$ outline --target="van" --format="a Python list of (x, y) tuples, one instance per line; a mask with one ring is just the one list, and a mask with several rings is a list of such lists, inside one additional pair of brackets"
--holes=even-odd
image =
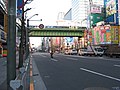
[(103, 48), (100, 46), (98, 46), (88, 45), (87, 50), (87, 55), (88, 55), (92, 56), (90, 55), (99, 56), (103, 56), (104, 52)]
[(93, 49), (96, 56), (103, 56), (104, 52), (103, 48), (100, 46), (92, 46)]

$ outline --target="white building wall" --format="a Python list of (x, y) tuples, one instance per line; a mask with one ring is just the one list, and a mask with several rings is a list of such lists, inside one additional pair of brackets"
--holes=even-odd
[(90, 5), (89, 6), (89, 1), (92, 1), (92, 4), (101, 5), (103, 5), (104, 0), (72, 0), (72, 17), (73, 25), (80, 26), (81, 27), (85, 27), (83, 26), (87, 27), (87, 21), (85, 20), (87, 17), (89, 13)]
[(74, 24), (74, 25), (79, 26), (81, 27), (86, 26), (86, 22), (85, 24), (83, 21), (87, 16), (87, 12), (88, 0), (72, 0), (72, 20)]

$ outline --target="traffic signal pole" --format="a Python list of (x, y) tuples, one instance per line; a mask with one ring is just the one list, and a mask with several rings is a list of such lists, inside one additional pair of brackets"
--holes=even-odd
[(8, 49), (7, 58), (7, 90), (13, 90), (10, 86), (10, 81), (15, 79), (16, 77), (16, 0), (8, 0), (8, 29), (7, 44), (7, 51)]

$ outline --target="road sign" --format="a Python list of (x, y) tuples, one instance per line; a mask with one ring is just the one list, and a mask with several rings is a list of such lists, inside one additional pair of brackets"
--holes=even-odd
[(42, 25), (41, 23), (39, 26), (40, 29), (43, 29), (44, 27), (43, 23)]

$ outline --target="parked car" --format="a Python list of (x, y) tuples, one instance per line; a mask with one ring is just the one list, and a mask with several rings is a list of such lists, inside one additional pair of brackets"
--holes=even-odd
[(76, 49), (72, 49), (71, 51), (71, 55), (77, 55), (77, 50)]
[(99, 46), (95, 46), (89, 45), (87, 48), (87, 55), (91, 55), (90, 56), (92, 55), (97, 56), (101, 56), (105, 53), (104, 52), (103, 48)]
[(96, 56), (103, 56), (104, 52), (103, 48), (99, 46), (100, 47), (94, 47), (94, 51)]
[(83, 49), (79, 49), (78, 54), (78, 55), (82, 56), (87, 55), (87, 49), (85, 48), (81, 48)]
[(64, 53), (65, 55), (69, 55), (69, 50), (65, 50)]
[(70, 49), (66, 50), (64, 52), (65, 55), (71, 55), (72, 50)]

